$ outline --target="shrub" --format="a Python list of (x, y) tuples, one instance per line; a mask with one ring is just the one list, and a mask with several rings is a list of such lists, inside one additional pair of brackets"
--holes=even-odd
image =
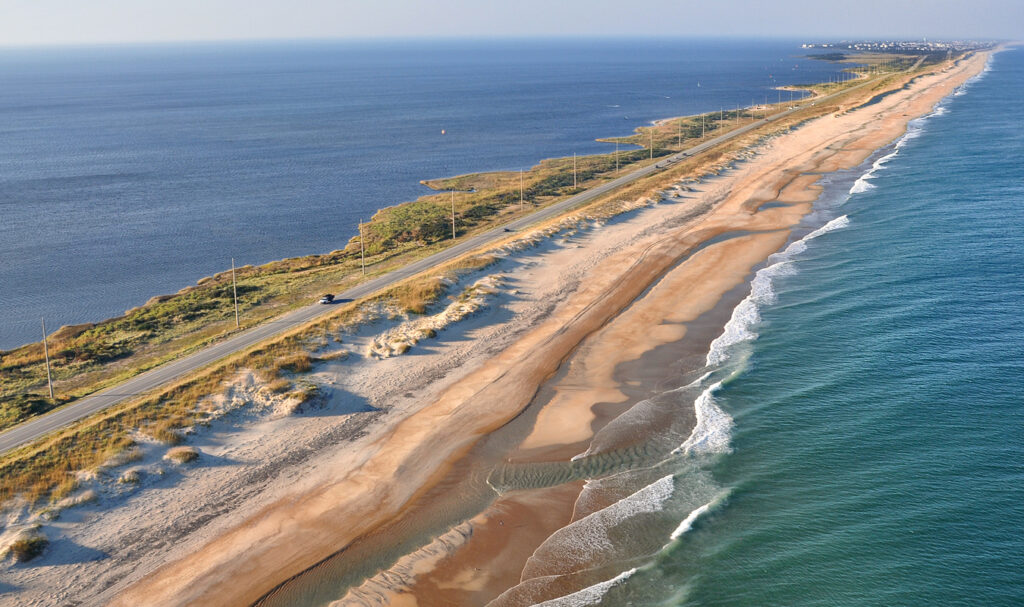
[(199, 458), (199, 454), (198, 450), (192, 447), (177, 447), (168, 451), (164, 458), (165, 460), (172, 461), (178, 464), (185, 464), (196, 460)]
[(48, 543), (48, 539), (41, 535), (35, 535), (30, 537), (18, 539), (11, 544), (9, 550), (17, 562), (26, 562), (42, 554)]
[(42, 396), (31, 394), (22, 394), (6, 400), (0, 406), (0, 429), (13, 426), (28, 418), (42, 414), (57, 406), (58, 402)]
[(280, 378), (269, 383), (267, 387), (272, 393), (281, 394), (286, 392), (291, 389), (292, 383), (289, 379)]
[(289, 356), (278, 359), (275, 363), (276, 369), (289, 371), (293, 373), (303, 373), (312, 370), (312, 360), (310, 355), (305, 352), (300, 352)]
[(311, 384), (305, 384), (289, 394), (289, 397), (297, 400), (299, 405), (300, 404), (307, 402), (314, 398), (319, 392), (318, 386)]
[(125, 471), (118, 479), (117, 482), (121, 484), (138, 484), (141, 480), (141, 476), (138, 470), (133, 469)]
[(172, 419), (168, 419), (159, 422), (150, 426), (148, 433), (156, 440), (164, 444), (173, 445), (179, 444), (183, 439), (177, 427), (176, 420)]

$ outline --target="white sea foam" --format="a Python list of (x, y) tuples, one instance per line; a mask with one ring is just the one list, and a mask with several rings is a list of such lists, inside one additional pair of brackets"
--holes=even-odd
[(613, 587), (621, 583), (636, 573), (637, 569), (633, 568), (612, 578), (565, 596), (535, 604), (534, 607), (585, 607), (598, 604), (606, 593)]
[(709, 502), (693, 510), (689, 514), (670, 535), (670, 540), (675, 540), (691, 530), (693, 523), (710, 509), (714, 502)]
[(524, 575), (530, 577), (566, 574), (594, 564), (601, 560), (615, 560), (617, 552), (617, 546), (608, 535), (610, 530), (641, 514), (659, 512), (663, 509), (665, 504), (672, 496), (675, 487), (672, 475), (667, 475), (620, 500), (567, 525), (554, 533), (537, 549), (524, 570)]
[(672, 451), (676, 454), (711, 453), (721, 453), (729, 451), (730, 432), (733, 424), (732, 418), (716, 404), (713, 394), (721, 387), (721, 382), (716, 382), (702, 393), (694, 402), (696, 418), (696, 423), (690, 435), (681, 446)]
[(879, 158), (874, 161), (869, 169), (855, 181), (849, 192), (851, 194), (861, 193), (875, 187), (870, 181), (875, 176), (876, 172), (883, 168), (886, 163), (898, 154), (901, 141), (896, 143), (894, 151)]
[(706, 361), (707, 366), (716, 366), (728, 360), (730, 348), (741, 342), (755, 339), (757, 335), (753, 328), (760, 320), (759, 308), (763, 305), (774, 303), (776, 295), (773, 289), (774, 277), (793, 274), (795, 270), (792, 265), (792, 257), (805, 251), (808, 241), (828, 232), (849, 226), (849, 218), (845, 215), (832, 220), (823, 226), (792, 243), (783, 251), (769, 257), (769, 265), (757, 272), (751, 284), (751, 292), (734, 310), (721, 335), (711, 343)]
[(990, 72), (992, 68), (992, 64), (995, 54), (991, 54), (988, 58), (982, 70), (977, 74), (966, 80), (963, 84), (958, 87), (954, 93), (954, 96), (961, 96), (965, 94), (972, 84), (983, 78), (986, 74)]

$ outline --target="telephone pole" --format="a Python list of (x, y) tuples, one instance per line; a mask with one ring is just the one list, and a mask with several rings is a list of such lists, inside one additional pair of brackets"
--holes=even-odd
[(233, 292), (234, 306), (236, 325), (236, 329), (240, 328), (237, 294), (236, 274), (235, 269), (235, 263), (234, 258), (231, 259), (232, 269), (232, 280)]
[(365, 276), (366, 275), (365, 262), (365, 252), (363, 231), (362, 222), (360, 218), (359, 225), (360, 247), (361, 257), (361, 261), (362, 275)]
[(524, 174), (522, 169), (520, 169), (520, 210), (523, 211), (524, 201)]
[(616, 165), (616, 174), (618, 174), (619, 170), (619, 143), (617, 139), (616, 141), (615, 159)]
[(654, 147), (654, 127), (652, 127), (650, 131), (650, 159), (652, 159), (653, 161)]
[(53, 400), (54, 396), (48, 351), (47, 337), (45, 327), (45, 320), (41, 316), (45, 362), (46, 366), (49, 395), (50, 399)]
[(573, 169), (574, 187), (574, 191), (577, 187), (577, 163), (576, 154), (574, 151), (573, 158)]
[(455, 204), (455, 190), (451, 190), (451, 199), (452, 221), (452, 234), (453, 240), (456, 239), (456, 227)]

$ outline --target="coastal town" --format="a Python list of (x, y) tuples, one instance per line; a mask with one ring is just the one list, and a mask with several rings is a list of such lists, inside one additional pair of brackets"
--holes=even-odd
[(816, 43), (803, 43), (800, 48), (809, 49), (825, 49), (837, 51), (871, 52), (876, 53), (904, 53), (915, 54), (945, 52), (961, 52), (983, 50), (989, 50), (995, 47), (997, 43), (990, 41), (964, 40), (934, 40), (930, 41), (925, 38), (920, 41), (896, 40), (822, 42)]

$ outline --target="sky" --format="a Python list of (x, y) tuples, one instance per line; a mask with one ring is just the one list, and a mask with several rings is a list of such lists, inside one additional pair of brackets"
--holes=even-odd
[(323, 38), (358, 39), (371, 38), (613, 36), (682, 36), (779, 37), (803, 40), (865, 38), (979, 38), (1024, 39), (1024, 0), (609, 0), (85, 0), (0, 0), (0, 46), (215, 40)]

